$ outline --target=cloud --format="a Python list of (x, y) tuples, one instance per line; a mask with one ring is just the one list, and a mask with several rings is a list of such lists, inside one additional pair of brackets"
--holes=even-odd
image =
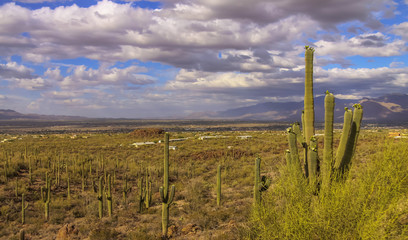
[(41, 77), (34, 74), (34, 70), (26, 67), (24, 65), (20, 65), (15, 62), (10, 62), (5, 64), (0, 64), (0, 79), (8, 81), (12, 87), (22, 88), (28, 90), (41, 90), (49, 88), (51, 86), (49, 82), (45, 79)]
[(408, 41), (408, 22), (402, 22), (404, 23), (397, 24), (392, 26), (391, 32), (402, 37), (405, 41)]
[(335, 41), (320, 40), (314, 43), (314, 44), (318, 50), (317, 54), (322, 56), (327, 55), (333, 57), (334, 59), (339, 58), (343, 58), (349, 56), (353, 56), (357, 55), (367, 57), (382, 56), (380, 57), (398, 56), (403, 54), (405, 47), (405, 41), (399, 40), (390, 41), (387, 36), (380, 32), (374, 33), (365, 33), (348, 39), (343, 36), (339, 39), (333, 40)]
[(117, 68), (108, 68), (102, 67), (98, 69), (90, 69), (83, 65), (75, 67), (71, 69), (70, 75), (62, 79), (59, 85), (62, 89), (80, 89), (84, 87), (91, 86), (112, 86), (119, 85), (123, 86), (129, 84), (139, 86), (151, 84), (155, 82), (155, 78), (141, 73), (146, 70), (145, 68), (136, 66), (131, 66), (123, 69)]
[[(75, 5), (52, 9), (45, 7), (34, 10), (29, 10), (12, 3), (6, 4), (0, 7), (0, 29), (4, 29), (4, 35), (0, 36), (0, 42), (8, 42), (14, 46), (12, 51), (8, 48), (0, 48), (3, 56), (19, 53), (27, 60), (39, 63), (55, 59), (85, 57), (111, 63), (133, 59), (159, 62), (181, 68), (188, 68), (209, 71), (224, 71), (233, 69), (247, 71), (257, 70), (251, 62), (231, 65), (230, 59), (223, 60), (217, 59), (218, 51), (258, 49), (289, 51), (293, 50), (293, 42), (307, 42), (309, 37), (315, 37), (317, 30), (328, 27), (333, 28), (336, 24), (350, 21), (373, 22), (372, 16), (373, 12), (382, 10), (389, 2), (385, 0), (355, 1), (348, 0), (338, 1), (314, 1), (310, 2), (286, 1), (235, 1), (179, 1), (173, 5), (166, 2), (162, 10), (135, 8), (130, 4), (120, 4), (105, 0), (87, 8), (82, 8)], [(30, 36), (22, 36), (26, 31)]]

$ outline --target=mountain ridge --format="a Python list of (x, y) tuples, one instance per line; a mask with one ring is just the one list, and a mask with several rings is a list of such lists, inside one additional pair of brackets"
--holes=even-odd
[[(408, 122), (408, 94), (389, 94), (375, 98), (370, 98), (364, 97), (360, 99), (344, 99), (336, 98), (335, 103), (335, 111), (334, 116), (336, 122), (342, 122), (345, 107), (352, 108), (353, 105), (357, 103), (362, 105), (364, 110), (364, 121), (381, 122), (387, 123), (398, 122)], [(259, 103), (254, 105), (229, 109), (223, 111), (194, 113), (186, 117), (188, 119), (195, 119), (199, 118), (210, 119), (262, 120), (279, 121), (299, 121), (301, 118), (301, 114), (303, 107), (303, 101), (298, 102), (273, 102)], [(315, 98), (315, 117), (317, 122), (324, 122), (324, 96), (320, 96)]]

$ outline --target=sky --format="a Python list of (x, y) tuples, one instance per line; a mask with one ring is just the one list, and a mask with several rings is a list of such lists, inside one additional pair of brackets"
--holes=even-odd
[(315, 47), (314, 70), (314, 95), (321, 96), (328, 90), (334, 93), (337, 98), (358, 99), (365, 97), (373, 98), (393, 93), (408, 93), (408, 0), (234, 0), (153, 0), (149, 1), (81, 0), (0, 0), (0, 109), (12, 109), (22, 113), (124, 118), (156, 118), (181, 117), (198, 112), (214, 112), (266, 102), (302, 101), (304, 92), (304, 45)]

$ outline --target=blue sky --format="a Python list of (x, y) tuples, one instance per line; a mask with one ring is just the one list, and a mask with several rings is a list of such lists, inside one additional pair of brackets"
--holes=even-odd
[(391, 93), (408, 93), (407, 43), (408, 39), (407, 1), (371, 0), (312, 0), (308, 1), (288, 0), (241, 0), (238, 5), (235, 0), (201, 0), (123, 1), (23, 0), (6, 1), (2, 0), (0, 6), (0, 109), (11, 109), (24, 113), (75, 115), (94, 117), (159, 118), (186, 116), (193, 113), (217, 111), (271, 101), (301, 101), (303, 96), (304, 45), (315, 46), (315, 95), (321, 95), (327, 90), (334, 92), (337, 98), (358, 99), (364, 97), (376, 97)]

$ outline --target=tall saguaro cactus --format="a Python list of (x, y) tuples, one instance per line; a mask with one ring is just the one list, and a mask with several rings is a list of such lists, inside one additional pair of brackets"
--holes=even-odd
[(122, 192), (123, 196), (123, 200), (125, 208), (127, 208), (127, 196), (130, 191), (131, 191), (131, 187), (128, 187), (128, 183), (127, 176), (125, 173), (125, 178)]
[(50, 199), (51, 191), (51, 180), (48, 176), (48, 172), (47, 171), (45, 181), (46, 185), (44, 189), (44, 187), (41, 187), (41, 196), (43, 203), (44, 201), (45, 217), (46, 221), (50, 220), (49, 219), (49, 206), (51, 198)]
[(315, 163), (311, 163), (310, 152), (307, 147), (309, 144), (310, 138), (315, 134), (314, 121), (315, 117), (314, 108), (313, 82), (313, 60), (314, 48), (307, 46), (305, 48), (305, 81), (304, 104), (304, 123), (303, 127), (304, 135), (304, 140), (306, 144), (305, 149), (306, 153), (305, 154), (306, 159), (305, 160), (305, 164), (307, 164), (307, 169), (306, 171), (307, 175), (316, 175), (317, 171), (316, 169), (310, 167), (311, 165), (316, 166), (318, 165)]
[(145, 180), (146, 178), (145, 186), (144, 195), (145, 193), (144, 200), (144, 201), (146, 209), (150, 209), (149, 208), (152, 202), (152, 183), (150, 179), (150, 172), (146, 167), (146, 173)]
[(25, 210), (26, 210), (28, 206), (28, 202), (26, 205), (25, 203), (25, 195), (26, 194), (22, 193), (22, 224), (25, 224)]
[(99, 179), (98, 192), (97, 201), (98, 199), (98, 208), (99, 218), (102, 219), (103, 215), (103, 185), (102, 180), (103, 182), (103, 178), (102, 175)]
[(330, 175), (333, 163), (333, 133), (334, 113), (335, 99), (333, 94), (326, 90), (325, 102), (324, 100), (325, 110), (325, 122), (324, 143), (323, 160), (321, 168), (322, 168), (321, 174), (322, 178), (322, 188), (328, 187), (330, 180)]
[(111, 176), (112, 175), (108, 174), (107, 181), (107, 191), (105, 193), (107, 201), (108, 210), (108, 214), (110, 218), (112, 215), (112, 210), (113, 212), (112, 206), (113, 208), (112, 199), (111, 184), (112, 184), (111, 180)]
[(165, 132), (165, 137), (164, 158), (164, 174), (163, 178), (164, 180), (164, 184), (159, 190), (162, 203), (162, 237), (163, 239), (167, 239), (168, 226), (169, 218), (169, 207), (173, 200), (175, 193), (175, 187), (173, 184), (170, 191), (169, 186), (169, 178), (168, 180), (169, 174), (169, 134)]

